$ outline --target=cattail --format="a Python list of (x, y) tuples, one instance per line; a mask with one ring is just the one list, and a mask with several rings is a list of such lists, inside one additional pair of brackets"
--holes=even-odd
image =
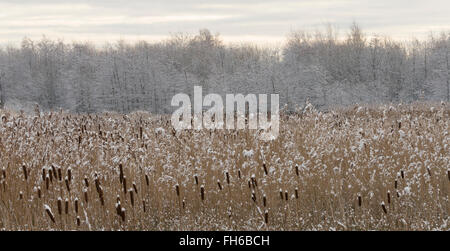
[(299, 176), (299, 168), (297, 164), (295, 166), (295, 171), (297, 176)]
[(265, 223), (268, 224), (269, 217), (267, 209), (264, 214)]
[(48, 205), (44, 205), (45, 210), (48, 215), (53, 223), (55, 223), (55, 219), (53, 214), (49, 206)]
[(239, 168), (238, 173), (238, 178), (241, 179), (241, 172)]
[(251, 178), (252, 184), (254, 188), (258, 186), (257, 183), (257, 181), (254, 174), (252, 174)]
[(227, 184), (230, 184), (230, 179), (228, 171), (226, 173), (226, 178)]
[(205, 196), (204, 185), (203, 187), (203, 184), (200, 188), (201, 194), (201, 198), (203, 202), (205, 198)]
[(387, 195), (387, 201), (389, 205), (391, 202), (390, 190), (389, 192), (388, 190)]
[(448, 179), (450, 182), (450, 170), (447, 171)]
[(57, 171), (54, 165), (51, 165), (52, 171), (52, 173), (55, 179), (59, 178), (57, 176)]
[(68, 177), (66, 177), (65, 180), (65, 184), (68, 192), (70, 192), (70, 186)]
[(58, 173), (58, 180), (61, 181), (62, 181), (62, 171), (60, 167), (57, 169)]
[(45, 179), (46, 186), (46, 190), (50, 189), (49, 188), (49, 186), (50, 180), (49, 175), (47, 175)]
[(126, 195), (127, 189), (127, 185), (126, 176), (123, 176), (122, 182), (123, 186), (123, 190)]
[(77, 214), (78, 214), (79, 209), (78, 206), (78, 198), (75, 198), (74, 205), (76, 215)]
[(3, 167), (2, 172), (3, 178), (6, 179), (6, 169), (4, 168)]
[(65, 204), (65, 214), (68, 215), (69, 211), (69, 202), (67, 198), (66, 197)]
[(99, 194), (101, 189), (100, 185), (100, 181), (99, 181), (97, 173), (95, 173), (94, 176), (94, 181), (96, 188), (96, 189)]
[(219, 190), (222, 190), (222, 188), (221, 184), (219, 180), (217, 180), (217, 182)]
[(85, 177), (84, 180), (85, 186), (88, 187), (89, 187), (89, 182), (87, 177)]
[(263, 167), (265, 175), (268, 175), (268, 171), (265, 163), (263, 163)]
[(250, 180), (248, 180), (248, 186), (250, 190), (252, 188), (252, 184)]
[(119, 200), (115, 205), (116, 207), (116, 212), (118, 216), (121, 216), (122, 210), (121, 211), (122, 208)]
[(126, 217), (125, 211), (126, 212), (125, 208), (121, 208), (121, 215), (120, 215), (122, 219), (123, 223), (125, 221)]
[(50, 182), (53, 183), (53, 172), (50, 168), (49, 170), (49, 174)]
[[(146, 211), (146, 205), (145, 200), (142, 200), (143, 210), (144, 214)], [(184, 204), (184, 199), (183, 201), (183, 206)], [(184, 209), (184, 206), (183, 207)]]
[(267, 205), (267, 201), (265, 193), (263, 196), (263, 206), (266, 207)]
[(58, 214), (61, 215), (62, 213), (62, 202), (61, 198), (58, 198), (57, 202)]
[(395, 190), (396, 189), (398, 188), (398, 183), (397, 178), (394, 183)]
[(387, 214), (387, 210), (385, 206), (384, 202), (382, 202), (381, 206), (383, 210), (384, 213)]
[(133, 188), (136, 194), (138, 194), (138, 192), (136, 184), (133, 182), (132, 186), (133, 184)]
[(252, 199), (256, 204), (256, 196), (255, 191), (252, 191)]
[(198, 176), (196, 175), (194, 175), (195, 184), (198, 185), (199, 184), (198, 180)]
[(80, 217), (78, 216), (77, 215), (76, 222), (77, 226), (79, 227), (81, 223)]
[(298, 199), (298, 188), (295, 188), (295, 198)]
[(176, 183), (175, 188), (177, 197), (181, 196), (180, 195), (180, 191), (178, 183), (177, 185)]
[(28, 174), (27, 169), (25, 165), (23, 165), (22, 168), (25, 180), (27, 181), (28, 179)]
[(288, 192), (286, 189), (285, 194), (285, 200), (288, 201)]
[(130, 189), (129, 191), (130, 197), (130, 201), (133, 208), (134, 206), (134, 194), (132, 189)]
[(37, 194), (39, 199), (41, 199), (41, 190), (39, 186), (37, 189)]
[(84, 199), (86, 204), (88, 204), (89, 199), (88, 198), (88, 194), (87, 189), (84, 189)]
[(149, 179), (147, 173), (145, 176), (146, 185), (149, 186)]
[(68, 176), (66, 177), (68, 177), (68, 181), (71, 182), (72, 180), (72, 172), (70, 166), (67, 171)]
[(284, 199), (283, 194), (283, 192), (281, 188), (279, 192), (280, 194), (280, 199), (283, 200)]
[(120, 183), (124, 183), (123, 182), (124, 177), (123, 168), (122, 164), (119, 164), (119, 168), (120, 174), (119, 179), (120, 177)]
[(46, 177), (46, 172), (45, 168), (42, 168), (42, 181), (45, 181)]
[(362, 199), (361, 195), (358, 195), (358, 206), (361, 207), (362, 205)]
[(401, 170), (401, 178), (404, 179), (404, 172), (405, 171)]

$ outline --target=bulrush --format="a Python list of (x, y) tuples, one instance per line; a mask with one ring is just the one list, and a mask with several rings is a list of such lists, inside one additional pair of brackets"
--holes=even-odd
[(130, 202), (133, 208), (134, 206), (134, 193), (132, 189), (130, 189), (129, 192), (130, 198)]
[(358, 195), (358, 206), (361, 207), (362, 205), (362, 199), (361, 195)]
[(25, 181), (29, 180), (28, 179), (28, 175), (27, 168), (25, 165), (22, 165), (22, 168)]
[(69, 178), (67, 176), (65, 179), (65, 183), (67, 191), (70, 192), (71, 191), (70, 188)]
[[(143, 211), (145, 214), (146, 210), (146, 204), (145, 200), (142, 200)], [(184, 199), (183, 202), (184, 204)]]
[(52, 169), (49, 169), (48, 174), (49, 172), (49, 179), (52, 184), (53, 182), (53, 173)]
[(450, 182), (450, 170), (447, 171), (448, 179)]
[(399, 180), (395, 179), (394, 184), (394, 188), (397, 189), (398, 187), (398, 181)]
[(44, 168), (42, 168), (42, 181), (45, 181), (46, 175), (46, 169)]
[(257, 198), (256, 200), (256, 194), (254, 190), (252, 192), (252, 200), (256, 203)]
[(198, 177), (195, 173), (194, 177), (195, 185), (198, 185), (199, 184), (198, 180)]
[(123, 222), (125, 222), (126, 218), (126, 212), (125, 208), (121, 208), (121, 215), (120, 215)]
[(283, 192), (281, 188), (279, 191), (281, 201), (282, 200), (284, 199), (283, 194)]
[(48, 174), (45, 179), (46, 189), (47, 190), (49, 190), (49, 187), (50, 179)]
[(241, 179), (241, 170), (239, 168), (238, 173), (238, 178)]
[(285, 190), (285, 200), (288, 201), (288, 192), (289, 191)]
[(55, 223), (55, 218), (52, 212), (50, 207), (48, 205), (44, 205), (44, 208), (47, 214), (50, 218), (53, 223)]
[(84, 183), (86, 187), (89, 187), (89, 182), (87, 177), (85, 175), (84, 179)]
[(389, 205), (391, 202), (391, 198), (390, 191), (388, 191), (387, 194), (387, 201)]
[(117, 201), (115, 205), (116, 209), (116, 212), (118, 216), (121, 216), (122, 210), (121, 210), (122, 208), (120, 202), (120, 201), (121, 200)]
[(66, 197), (65, 202), (65, 214), (68, 215), (69, 213), (69, 201)]
[(149, 178), (147, 174), (145, 174), (145, 177), (146, 185), (149, 186)]
[(401, 170), (401, 178), (404, 179), (405, 177), (404, 172), (405, 171)]
[(4, 168), (3, 167), (2, 172), (3, 179), (6, 179), (7, 175), (6, 177), (6, 169)]
[(138, 190), (136, 184), (133, 182), (132, 186), (133, 184), (133, 188), (136, 194), (138, 194)]
[(266, 207), (267, 205), (267, 199), (265, 193), (263, 196), (263, 206)]
[(60, 197), (57, 199), (57, 203), (58, 213), (60, 216), (62, 213), (62, 199)]
[(124, 175), (123, 168), (122, 164), (119, 164), (119, 177), (121, 185), (123, 183)]
[(58, 167), (57, 171), (58, 173), (58, 180), (61, 181), (62, 181), (62, 172), (61, 167)]
[(258, 185), (255, 175), (256, 174), (252, 174), (251, 179), (253, 188), (256, 188)]
[(385, 205), (383, 201), (381, 204), (381, 208), (382, 207), (384, 213), (387, 214), (387, 210)]
[(41, 190), (39, 186), (37, 189), (37, 194), (39, 199), (41, 199)]
[(268, 172), (267, 167), (264, 161), (263, 163), (263, 167), (265, 175), (268, 175)]
[(127, 181), (126, 176), (123, 176), (122, 182), (124, 194), (128, 193), (127, 192)]
[(221, 185), (220, 180), (217, 180), (217, 184), (220, 191), (222, 190), (222, 186)]
[(89, 201), (88, 196), (88, 192), (86, 188), (84, 188), (83, 191), (85, 203), (88, 204)]
[(201, 196), (201, 200), (204, 201), (205, 199), (205, 190), (203, 185), (202, 184), (200, 188)]
[(299, 177), (299, 168), (297, 164), (295, 166), (295, 172), (297, 177)]
[(225, 174), (226, 177), (226, 181), (229, 186), (230, 183), (230, 178), (228, 170)]
[(72, 171), (70, 167), (69, 167), (67, 171), (67, 173), (68, 181), (71, 182), (72, 180)]
[(268, 210), (265, 210), (264, 217), (265, 223), (268, 224), (269, 220)]
[(78, 202), (79, 204), (78, 198), (75, 198), (74, 205), (75, 213), (78, 214), (79, 208)]
[(79, 216), (77, 216), (76, 221), (77, 226), (79, 227), (81, 225), (81, 221)]
[(299, 198), (298, 193), (298, 188), (295, 188), (294, 193), (295, 191), (295, 198), (298, 199)]
[(180, 195), (180, 193), (179, 184), (176, 184), (175, 187), (177, 197), (181, 196)]
[(21, 190), (19, 193), (19, 200), (22, 200), (23, 198), (23, 193)]
[(52, 173), (54, 178), (57, 179), (58, 178), (57, 175), (57, 171), (54, 165), (51, 165)]

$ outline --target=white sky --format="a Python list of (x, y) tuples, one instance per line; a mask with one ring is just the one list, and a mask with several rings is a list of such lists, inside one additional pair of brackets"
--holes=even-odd
[(182, 32), (196, 34), (200, 28), (208, 28), (214, 33), (219, 33), (225, 42), (251, 41), (261, 44), (269, 44), (282, 42), (291, 30), (309, 30), (322, 29), (328, 22), (339, 28), (342, 34), (346, 33), (350, 24), (355, 21), (361, 26), (367, 35), (386, 35), (396, 39), (424, 38), (431, 32), (450, 31), (450, 0), (295, 0), (161, 0), (27, 0), (0, 0), (0, 44), (10, 44), (17, 45), (25, 36), (36, 40), (44, 36), (54, 39), (62, 39), (67, 42), (74, 41), (89, 41), (100, 44), (121, 39), (130, 40), (142, 39), (153, 41), (168, 37), (169, 33)]

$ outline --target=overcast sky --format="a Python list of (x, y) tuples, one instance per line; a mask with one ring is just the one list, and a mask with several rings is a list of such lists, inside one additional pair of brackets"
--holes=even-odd
[(299, 0), (295, 1), (279, 0), (147, 0), (29, 0), (0, 0), (0, 43), (17, 44), (25, 37), (38, 39), (45, 35), (50, 38), (60, 38), (67, 42), (85, 40), (100, 43), (121, 39), (132, 40), (140, 39), (155, 40), (167, 37), (171, 33), (178, 32), (195, 33), (202, 28), (208, 28), (214, 33), (220, 33), (224, 41), (253, 41), (261, 44), (268, 43), (276, 43), (284, 40), (291, 30), (311, 30), (323, 28), (327, 22), (339, 27), (342, 34), (346, 33), (349, 25), (355, 20), (362, 27), (367, 35), (377, 34), (390, 36), (397, 39), (408, 39), (412, 37), (424, 38), (431, 32), (450, 31), (450, 0)]

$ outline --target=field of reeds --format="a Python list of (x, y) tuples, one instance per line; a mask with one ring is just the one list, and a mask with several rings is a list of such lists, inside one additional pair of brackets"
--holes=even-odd
[(449, 214), (450, 172), (450, 104), (442, 103), (405, 105), (355, 106), (321, 113), (308, 106), (295, 113), (283, 114), (280, 123), (280, 133), (277, 139), (269, 142), (259, 141), (256, 131), (203, 130), (175, 132), (170, 124), (170, 117), (152, 115), (141, 112), (125, 115), (110, 113), (91, 115), (79, 115), (60, 112), (46, 112), (24, 113), (1, 110), (0, 141), (0, 230), (450, 230)]

